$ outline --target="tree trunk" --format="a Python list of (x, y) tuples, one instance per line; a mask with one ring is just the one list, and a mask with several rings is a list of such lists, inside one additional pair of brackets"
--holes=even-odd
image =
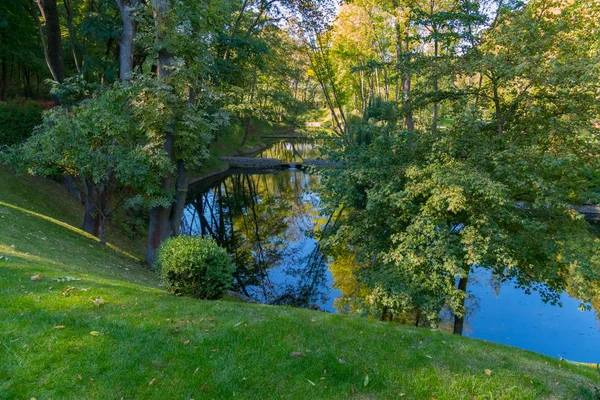
[[(171, 223), (170, 219), (171, 215), (172, 205), (165, 207), (161, 206), (155, 207), (150, 210), (150, 219), (148, 237), (148, 245), (145, 259), (150, 266), (154, 265), (157, 250), (161, 243), (171, 235)], [(169, 0), (152, 0), (152, 4), (154, 9), (154, 17), (157, 30), (157, 43), (162, 44), (168, 26), (167, 15), (169, 11)], [(172, 57), (166, 48), (162, 47), (158, 52), (157, 69), (157, 79), (167, 79), (171, 72), (169, 68), (172, 62)], [(170, 160), (174, 161), (174, 133), (171, 126), (165, 133), (165, 140), (163, 146), (163, 150), (167, 155)], [(162, 180), (162, 189), (163, 193), (170, 193), (174, 188), (174, 178), (170, 172)]]
[(249, 135), (251, 122), (251, 118), (249, 116), (244, 118), (244, 135), (241, 144), (242, 147), (245, 146), (247, 139)]
[[(33, 0), (30, 0), (30, 4), (29, 11), (37, 26), (41, 44), (46, 64), (51, 75), (54, 80), (59, 81), (58, 76), (54, 68), (49, 55), (48, 48), (46, 44), (46, 40), (44, 32), (38, 15), (33, 4)], [(36, 4), (38, 5), (40, 11), (44, 16), (44, 9), (39, 1), (41, 0), (36, 0)]]
[(68, 29), (69, 41), (76, 69), (78, 73), (82, 73), (81, 72), (80, 64), (77, 55), (74, 36), (73, 31), (72, 23), (73, 19), (72, 10), (70, 6), (69, 0), (64, 0), (63, 3), (66, 11), (67, 17), (67, 25)]
[(93, 184), (82, 178), (83, 187), (84, 191), (84, 205), (85, 207), (83, 224), (82, 229), (86, 232), (95, 236), (99, 236), (100, 224), (100, 216), (97, 211), (94, 199), (92, 197), (94, 194)]
[[(439, 45), (437, 37), (437, 31), (434, 40), (434, 68), (433, 87), (434, 93), (436, 96), (439, 89), (439, 81), (437, 69), (437, 62), (439, 50)], [(437, 131), (438, 109), (439, 105), (437, 99), (433, 106), (432, 129), (433, 134), (435, 135)]]
[(100, 216), (100, 219), (98, 233), (97, 237), (99, 238), (101, 244), (106, 245), (106, 230), (107, 218), (103, 216)]
[(501, 110), (497, 81), (494, 77), (492, 80), (493, 90), (493, 100), (495, 108), (495, 113), (497, 124), (497, 135), (498, 137), (502, 136), (503, 132), (503, 118)]
[[(403, 86), (403, 105), (405, 106), (406, 114), (406, 129), (410, 132), (414, 132), (414, 124), (411, 101), (411, 77), (409, 68), (410, 68), (409, 45), (409, 39), (407, 33), (405, 40), (406, 64), (404, 73)], [(405, 29), (408, 30), (408, 23)]]
[(396, 47), (396, 63), (395, 67), (396, 73), (396, 91), (395, 95), (397, 104), (400, 100), (400, 88), (399, 79), (402, 62), (402, 30), (400, 22), (400, 11), (399, 7), (398, 0), (392, 0), (392, 4), (395, 10), (395, 15), (396, 15), (394, 27), (395, 31)]
[(465, 270), (465, 275), (459, 279), (458, 286), (458, 290), (463, 292), (464, 296), (461, 302), (460, 306), (463, 310), (462, 315), (460, 316), (455, 314), (454, 321), (453, 334), (462, 335), (464, 326), (465, 312), (464, 307), (469, 274), (469, 269), (468, 266)]
[[(317, 50), (319, 51), (323, 64), (324, 71), (321, 72), (325, 74), (325, 76), (320, 78), (318, 72), (317, 77), (319, 80), (331, 110), (340, 134), (345, 133), (348, 127), (346, 118), (339, 98), (339, 94), (335, 84), (334, 75), (330, 68), (329, 62), (323, 49), (320, 36), (317, 35)], [(331, 97), (325, 83), (328, 82), (331, 89)], [(335, 111), (336, 106), (339, 111), (339, 119)]]
[(360, 90), (361, 98), (361, 111), (364, 115), (364, 113), (367, 107), (366, 105), (365, 92), (364, 73), (363, 69), (361, 69), (360, 72), (360, 86), (361, 92)]
[(385, 318), (388, 312), (388, 308), (387, 306), (383, 306), (383, 308), (381, 314), (380, 320), (383, 321), (385, 321)]
[(481, 95), (481, 92), (483, 80), (483, 74), (479, 72), (478, 87), (475, 101), (475, 105), (476, 107), (478, 106)]
[(120, 11), (123, 26), (123, 30), (119, 42), (119, 78), (123, 81), (128, 81), (131, 79), (133, 70), (133, 61), (135, 30), (135, 23), (130, 10), (138, 4), (138, 0), (115, 0)]
[(376, 83), (377, 89), (377, 97), (381, 98), (381, 91), (380, 87), (379, 70), (378, 68), (375, 68)]
[(383, 66), (382, 70), (384, 82), (384, 89), (385, 101), (388, 102), (389, 100), (389, 86), (387, 69), (384, 67)]
[[(410, 19), (406, 16), (403, 27), (401, 23), (401, 15), (400, 2), (397, 0), (392, 0), (392, 4), (396, 11), (395, 33), (396, 35), (396, 56), (397, 70), (401, 71), (402, 89), (402, 103), (405, 113), (405, 123), (406, 129), (410, 132), (414, 131), (414, 121), (411, 106), (410, 93), (411, 87), (410, 64), (410, 58), (409, 54), (410, 46), (409, 37)], [(404, 30), (404, 36), (402, 33)], [(402, 48), (403, 44), (405, 48)]]
[(43, 11), (43, 17), (45, 22), (47, 39), (48, 55), (50, 63), (56, 75), (56, 79), (58, 82), (62, 82), (64, 78), (64, 64), (62, 50), (62, 44), (60, 23), (56, 0), (37, 0), (38, 2), (42, 1)]
[(30, 96), (31, 89), (30, 82), (30, 70), (26, 67), (24, 65), (23, 69), (24, 87), (23, 94), (25, 98), (29, 98)]
[(176, 193), (175, 203), (174, 203), (170, 218), (171, 226), (171, 235), (175, 236), (179, 234), (179, 230), (183, 216), (184, 211), (187, 198), (188, 184), (187, 171), (183, 160), (178, 160), (177, 166)]
[(1, 60), (1, 69), (2, 67), (1, 76), (1, 84), (0, 101), (7, 101), (8, 85), (8, 65), (6, 56), (3, 56)]
[[(150, 218), (148, 240), (148, 244), (146, 256), (146, 261), (150, 266), (154, 266), (156, 251), (163, 241), (170, 237), (171, 233), (171, 223), (170, 219), (172, 206), (165, 207), (161, 206), (157, 206), (150, 210)], [(163, 148), (169, 159), (173, 160), (174, 152), (174, 136), (172, 131), (166, 133)], [(162, 179), (162, 190), (165, 194), (170, 192), (173, 188), (173, 175), (170, 173)]]

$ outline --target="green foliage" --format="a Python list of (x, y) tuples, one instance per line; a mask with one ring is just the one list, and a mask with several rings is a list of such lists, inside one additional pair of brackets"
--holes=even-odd
[(0, 103), (0, 147), (4, 145), (11, 146), (23, 142), (33, 134), (34, 128), (42, 122), (42, 107), (36, 102), (31, 101), (27, 102), (11, 102), (7, 103)]
[[(457, 287), (457, 281), (467, 279), (472, 268), (489, 268), (497, 280), (510, 280), (526, 292), (538, 291), (545, 301), (556, 303), (565, 289), (579, 298), (585, 308), (597, 294), (600, 280), (600, 241), (590, 234), (590, 227), (573, 207), (597, 200), (600, 143), (598, 133), (597, 77), (600, 62), (598, 37), (588, 33), (597, 28), (597, 21), (588, 15), (600, 11), (596, 5), (584, 9), (582, 1), (565, 4), (540, 0), (521, 6), (502, 9), (496, 22), (471, 39), (462, 56), (453, 53), (451, 43), (466, 32), (461, 27), (481, 22), (472, 3), (459, 15), (420, 10), (416, 15), (418, 24), (430, 27), (421, 39), (426, 42), (438, 39), (446, 56), (431, 62), (431, 55), (423, 54), (412, 61), (425, 69), (417, 72), (414, 109), (423, 120), (419, 129), (409, 133), (376, 122), (379, 118), (349, 126), (347, 140), (332, 149), (331, 157), (344, 161), (347, 168), (329, 171), (326, 180), (326, 199), (332, 209), (344, 207), (336, 231), (327, 240), (329, 247), (348, 246), (355, 258), (354, 274), (360, 283), (369, 287), (371, 303), (403, 314), (419, 313), (435, 325), (441, 309), (447, 306), (457, 317), (464, 315), (465, 288)], [(429, 125), (429, 104), (446, 102), (444, 127)], [(445, 88), (439, 91), (429, 85), (434, 79)], [(337, 26), (339, 32), (349, 27)]]
[[(147, 133), (138, 116), (142, 113), (151, 113), (152, 104), (142, 104), (137, 101), (141, 89), (135, 85), (116, 84), (101, 91), (91, 98), (70, 109), (58, 107), (44, 112), (44, 127), (25, 144), (16, 150), (16, 154), (31, 173), (44, 176), (54, 174), (68, 174), (88, 180), (98, 187), (112, 187), (116, 181), (121, 185), (134, 188), (147, 196), (157, 195), (159, 188), (159, 178), (172, 168), (169, 161), (163, 154), (161, 141)], [(153, 109), (159, 115), (159, 110)]]
[(388, 123), (394, 124), (397, 120), (398, 116), (398, 110), (397, 103), (392, 101), (385, 101), (380, 97), (376, 97), (367, 108), (364, 113), (364, 119), (368, 121), (369, 119), (373, 119), (375, 121), (384, 121)]
[(50, 81), (51, 87), (50, 93), (60, 99), (63, 106), (71, 106), (93, 96), (94, 92), (98, 89), (98, 85), (93, 82), (88, 81), (80, 74), (65, 78), (61, 83)]
[(224, 291), (232, 285), (235, 266), (226, 250), (220, 247), (212, 238), (191, 236), (178, 236), (167, 240), (161, 244), (157, 252), (156, 267), (167, 289), (173, 294), (205, 299), (216, 299), (222, 296)]

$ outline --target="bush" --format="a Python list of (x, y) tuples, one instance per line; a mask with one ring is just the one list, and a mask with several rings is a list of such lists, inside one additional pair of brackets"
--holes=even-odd
[(231, 286), (235, 267), (228, 253), (212, 239), (204, 237), (180, 236), (165, 241), (158, 249), (156, 260), (156, 267), (161, 278), (167, 289), (174, 294), (206, 299), (215, 299), (221, 297), (224, 291)]
[(11, 146), (22, 142), (32, 135), (34, 128), (42, 122), (41, 116), (43, 109), (37, 102), (30, 102), (18, 103), (10, 102), (8, 103), (0, 103), (0, 146), (4, 145)]

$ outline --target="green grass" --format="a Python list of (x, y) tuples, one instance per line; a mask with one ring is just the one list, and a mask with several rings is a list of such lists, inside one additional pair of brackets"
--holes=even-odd
[[(98, 241), (74, 227), (80, 224), (81, 209), (55, 185), (41, 180), (16, 178), (0, 169), (0, 299), (0, 399), (196, 399), (227, 398), (259, 399), (282, 398), (293, 399), (346, 398), (369, 399), (405, 398), (410, 399), (598, 399), (599, 376), (595, 369), (571, 364), (518, 349), (395, 324), (305, 310), (222, 301), (204, 301), (175, 297), (163, 292), (154, 274), (126, 251), (100, 245)], [(34, 282), (29, 277), (41, 274), (43, 279)], [(55, 281), (68, 276), (81, 280)], [(300, 352), (305, 356), (292, 358), (291, 352)], [(105, 304), (94, 305), (101, 297)]]

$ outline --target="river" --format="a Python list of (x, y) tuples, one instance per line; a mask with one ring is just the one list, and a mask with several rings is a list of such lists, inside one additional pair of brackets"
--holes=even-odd
[[(320, 179), (318, 175), (309, 174), (299, 169), (247, 171), (233, 171), (191, 187), (182, 225), (182, 233), (194, 235), (211, 235), (232, 254), (238, 269), (235, 275), (234, 289), (262, 303), (312, 308), (330, 312), (343, 311), (339, 301), (343, 284), (334, 280), (331, 268), (335, 260), (323, 254), (315, 234), (328, 223), (328, 216), (321, 214), (319, 193)], [(536, 292), (529, 296), (509, 282), (495, 284), (487, 271), (475, 269), (469, 293), (473, 299), (466, 320), (464, 335), (470, 337), (506, 344), (552, 356), (583, 362), (600, 362), (600, 323), (594, 311), (578, 311), (579, 301), (564, 293), (561, 298), (562, 307), (545, 304)], [(311, 142), (278, 142), (257, 156), (279, 158), (287, 162), (299, 162), (304, 158), (315, 158), (319, 153)]]

